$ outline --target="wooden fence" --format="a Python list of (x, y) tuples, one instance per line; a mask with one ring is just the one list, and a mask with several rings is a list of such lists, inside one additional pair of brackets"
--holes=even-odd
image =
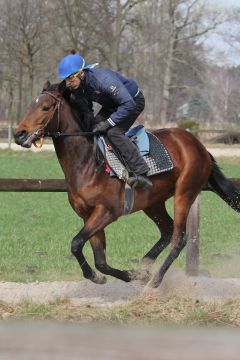
[[(186, 271), (188, 275), (194, 276), (198, 276), (199, 266), (199, 260), (200, 216), (200, 194), (191, 207), (187, 222), (187, 228), (186, 232), (187, 236), (186, 257)], [(66, 192), (67, 188), (66, 183), (64, 179), (0, 179), (0, 192)], [(232, 178), (228, 180), (231, 180), (236, 187), (240, 189), (240, 178)]]

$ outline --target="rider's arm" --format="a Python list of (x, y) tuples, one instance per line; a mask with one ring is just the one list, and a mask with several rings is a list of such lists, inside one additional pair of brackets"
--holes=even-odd
[(110, 77), (105, 78), (101, 85), (101, 89), (103, 93), (107, 96), (116, 104), (117, 110), (113, 113), (111, 115), (107, 121), (108, 121), (111, 126), (114, 126), (118, 124), (122, 121), (126, 119), (135, 108), (136, 104), (133, 98), (121, 81), (113, 77), (109, 76)]

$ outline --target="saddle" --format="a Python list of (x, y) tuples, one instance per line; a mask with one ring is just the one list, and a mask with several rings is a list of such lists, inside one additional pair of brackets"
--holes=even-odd
[[(166, 172), (172, 170), (174, 166), (173, 162), (169, 153), (165, 147), (155, 135), (146, 131), (143, 125), (139, 125), (129, 130), (126, 134), (130, 139), (138, 148), (140, 153), (143, 157), (149, 167), (149, 170), (146, 176), (150, 176)], [(129, 174), (128, 170), (120, 157), (118, 153), (109, 142), (107, 136), (100, 135), (97, 139), (97, 145), (101, 152), (105, 160), (105, 168), (106, 172), (110, 175), (118, 178), (124, 181), (128, 181)]]
[[(135, 127), (130, 129), (126, 134), (133, 142), (138, 148), (140, 153), (143, 157), (150, 169), (147, 174), (147, 176), (150, 176), (166, 172), (172, 170), (174, 166), (173, 162), (169, 153), (165, 147), (155, 135), (146, 131), (143, 125), (139, 125)], [(100, 135), (97, 139), (97, 145), (101, 152), (104, 158), (106, 166), (105, 167), (106, 172), (111, 176), (121, 179), (126, 182), (129, 176), (128, 170), (124, 164), (118, 153), (109, 142), (107, 136)]]

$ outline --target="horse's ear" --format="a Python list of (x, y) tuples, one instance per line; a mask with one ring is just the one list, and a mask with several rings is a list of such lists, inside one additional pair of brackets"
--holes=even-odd
[(46, 81), (43, 86), (43, 90), (41, 91), (46, 91), (50, 86), (51, 85), (50, 81)]

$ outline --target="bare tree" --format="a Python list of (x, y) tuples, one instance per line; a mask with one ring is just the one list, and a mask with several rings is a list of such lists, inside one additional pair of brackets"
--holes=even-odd
[(169, 116), (171, 88), (182, 85), (174, 83), (174, 74), (176, 67), (179, 71), (179, 64), (183, 63), (184, 67), (188, 64), (190, 68), (194, 64), (188, 63), (187, 57), (183, 55), (183, 49), (187, 47), (190, 41), (193, 51), (196, 44), (196, 40), (208, 32), (214, 29), (222, 22), (222, 18), (214, 14), (207, 13), (199, 0), (168, 0), (170, 1), (163, 0), (161, 10), (165, 14), (164, 21), (165, 26), (168, 30), (168, 35), (165, 61), (165, 65), (163, 81), (163, 98), (161, 116), (161, 120), (164, 125), (168, 121)]
[[(143, 90), (146, 98), (145, 121), (147, 126), (165, 126), (166, 122), (175, 120), (177, 108), (197, 95), (210, 103), (216, 115), (220, 98), (213, 95), (218, 86), (219, 76), (213, 75), (214, 81), (210, 81), (209, 73), (213, 74), (203, 43), (206, 34), (211, 31), (215, 32), (218, 26), (223, 20), (223, 16), (204, 8), (201, 0), (101, 0), (97, 1), (69, 0), (0, 0), (1, 11), (0, 24), (0, 110), (4, 113), (8, 108), (8, 114), (19, 119), (23, 109), (41, 88), (43, 82), (48, 79), (57, 81), (57, 65), (61, 57), (67, 54), (71, 48), (76, 48), (88, 62), (100, 62), (101, 66), (110, 67), (136, 79)], [(225, 85), (225, 113), (232, 114), (229, 119), (235, 117), (236, 113), (229, 110), (233, 108), (232, 98), (236, 103), (237, 87), (228, 73)], [(238, 44), (237, 33), (233, 43)]]
[(61, 31), (66, 35), (62, 45), (64, 52), (68, 51), (71, 46), (75, 48), (86, 57), (91, 57), (101, 61), (106, 65), (116, 70), (121, 70), (125, 68), (126, 49), (129, 49), (128, 45), (131, 40), (131, 29), (133, 28), (135, 19), (134, 10), (139, 4), (139, 0), (127, 0), (123, 1), (119, 0), (100, 0), (97, 2), (88, 2), (73, 0), (60, 0), (61, 6), (59, 10), (60, 14), (59, 23), (61, 22)]
[[(2, 9), (2, 15), (4, 20), (1, 24), (1, 30), (4, 34), (4, 42), (3, 46), (4, 52), (5, 80), (8, 84), (9, 90), (12, 86), (18, 88), (18, 104), (17, 117), (19, 118), (21, 111), (23, 96), (24, 83), (26, 80), (25, 97), (32, 100), (33, 95), (35, 75), (37, 71), (37, 57), (42, 45), (42, 38), (45, 32), (44, 25), (44, 15), (43, 11), (45, 3), (32, 0), (17, 0), (15, 1), (6, 1)], [(11, 90), (11, 93), (14, 97), (14, 90)]]
[(240, 107), (239, 102), (240, 92), (239, 88), (240, 80), (240, 68), (238, 67), (226, 68), (218, 66), (211, 67), (209, 66), (207, 73), (209, 78), (208, 85), (208, 99), (210, 104), (213, 109), (214, 116), (214, 120), (220, 123), (222, 127), (228, 123), (228, 127), (231, 123), (239, 123), (240, 115)]

